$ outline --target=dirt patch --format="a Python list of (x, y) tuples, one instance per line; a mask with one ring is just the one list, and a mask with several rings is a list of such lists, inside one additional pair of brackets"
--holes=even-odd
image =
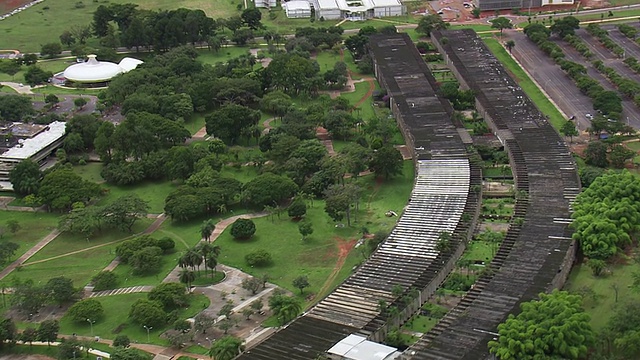
[(20, 7), (21, 6), (27, 4), (31, 2), (31, 0), (4, 0), (0, 2), (0, 14), (8, 13), (9, 12)]
[(351, 250), (356, 246), (357, 240), (355, 239), (347, 240), (339, 237), (335, 237), (338, 253), (338, 258), (335, 265), (333, 270), (326, 280), (322, 287), (318, 292), (315, 297), (314, 301), (320, 296), (326, 292), (333, 282), (342, 268)]
[(504, 232), (506, 233), (509, 227), (509, 224), (505, 223), (485, 222), (483, 222), (480, 226), (480, 231), (491, 230), (491, 231), (500, 232)]

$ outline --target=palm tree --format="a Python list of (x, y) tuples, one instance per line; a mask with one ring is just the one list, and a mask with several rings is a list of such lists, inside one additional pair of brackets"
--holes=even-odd
[(511, 54), (512, 49), (515, 47), (515, 43), (514, 40), (508, 40), (505, 44), (505, 46)]
[(209, 243), (200, 243), (195, 247), (195, 251), (200, 254), (203, 260), (205, 269), (210, 268), (207, 264), (210, 258), (216, 259), (219, 254), (220, 254), (221, 250), (220, 246)]
[(196, 276), (194, 272), (186, 269), (183, 269), (180, 274), (179, 281), (185, 284), (190, 291), (192, 282), (195, 280)]
[(208, 220), (204, 221), (202, 225), (200, 230), (201, 238), (206, 240), (208, 243), (215, 228), (215, 225), (211, 219)]
[(230, 360), (234, 358), (241, 353), (244, 349), (243, 340), (232, 336), (225, 336), (212, 344), (208, 354), (212, 359), (217, 360)]
[(215, 276), (217, 264), (217, 256), (216, 256), (212, 253), (207, 257), (206, 262), (206, 267), (213, 270), (212, 277)]
[(179, 258), (178, 263), (179, 267), (183, 268), (183, 269), (194, 266), (192, 262), (190, 256), (189, 258), (188, 253), (185, 253)]

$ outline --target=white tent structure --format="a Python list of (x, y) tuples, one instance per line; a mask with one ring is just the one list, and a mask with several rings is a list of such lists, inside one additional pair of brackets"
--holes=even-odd
[(311, 6), (309, 2), (305, 0), (295, 0), (284, 3), (285, 13), (288, 18), (311, 18)]
[(119, 64), (117, 64), (110, 62), (102, 62), (97, 60), (95, 55), (88, 55), (88, 60), (85, 62), (72, 65), (65, 69), (63, 74), (64, 78), (72, 82), (79, 83), (96, 83), (107, 82), (119, 74), (127, 72), (136, 68), (142, 61), (132, 58), (123, 58)]
[(376, 17), (388, 17), (406, 15), (406, 7), (402, 4), (400, 0), (309, 0), (315, 10), (316, 17), (328, 20), (340, 19), (361, 20)]

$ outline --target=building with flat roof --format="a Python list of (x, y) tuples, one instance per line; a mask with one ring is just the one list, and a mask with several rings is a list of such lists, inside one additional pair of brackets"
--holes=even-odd
[(312, 14), (311, 7), (310, 3), (306, 0), (295, 0), (284, 3), (285, 13), (288, 18), (310, 18)]
[(377, 17), (383, 17), (400, 16), (406, 14), (406, 7), (402, 4), (400, 0), (309, 0), (315, 11), (316, 18), (323, 18), (327, 20), (341, 19), (362, 20)]
[(351, 334), (336, 344), (327, 351), (328, 357), (333, 360), (392, 360), (398, 358), (401, 354), (396, 348), (370, 341), (369, 341), (364, 337), (359, 335)]
[(9, 181), (9, 172), (19, 163), (24, 160), (29, 159), (35, 162), (40, 163), (61, 145), (63, 141), (66, 129), (66, 123), (57, 121), (48, 125), (31, 137), (19, 139), (17, 143), (0, 155), (0, 182)]
[(266, 8), (277, 7), (277, 0), (255, 0), (254, 3), (256, 8)]

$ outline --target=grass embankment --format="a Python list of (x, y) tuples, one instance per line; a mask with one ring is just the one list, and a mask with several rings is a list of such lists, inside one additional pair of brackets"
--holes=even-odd
[(11, 211), (0, 211), (0, 227), (4, 227), (8, 221), (14, 220), (19, 223), (20, 228), (15, 234), (7, 231), (3, 235), (0, 241), (5, 242), (13, 242), (19, 245), (19, 247), (13, 256), (5, 263), (8, 264), (17, 259), (56, 228), (58, 223), (58, 219), (57, 215), (48, 213), (21, 212)]
[(555, 106), (551, 102), (542, 92), (525, 72), (506, 51), (497, 39), (491, 39), (484, 39), (485, 43), (491, 51), (508, 70), (523, 90), (531, 99), (542, 113), (548, 116), (551, 124), (558, 130), (566, 120)]

